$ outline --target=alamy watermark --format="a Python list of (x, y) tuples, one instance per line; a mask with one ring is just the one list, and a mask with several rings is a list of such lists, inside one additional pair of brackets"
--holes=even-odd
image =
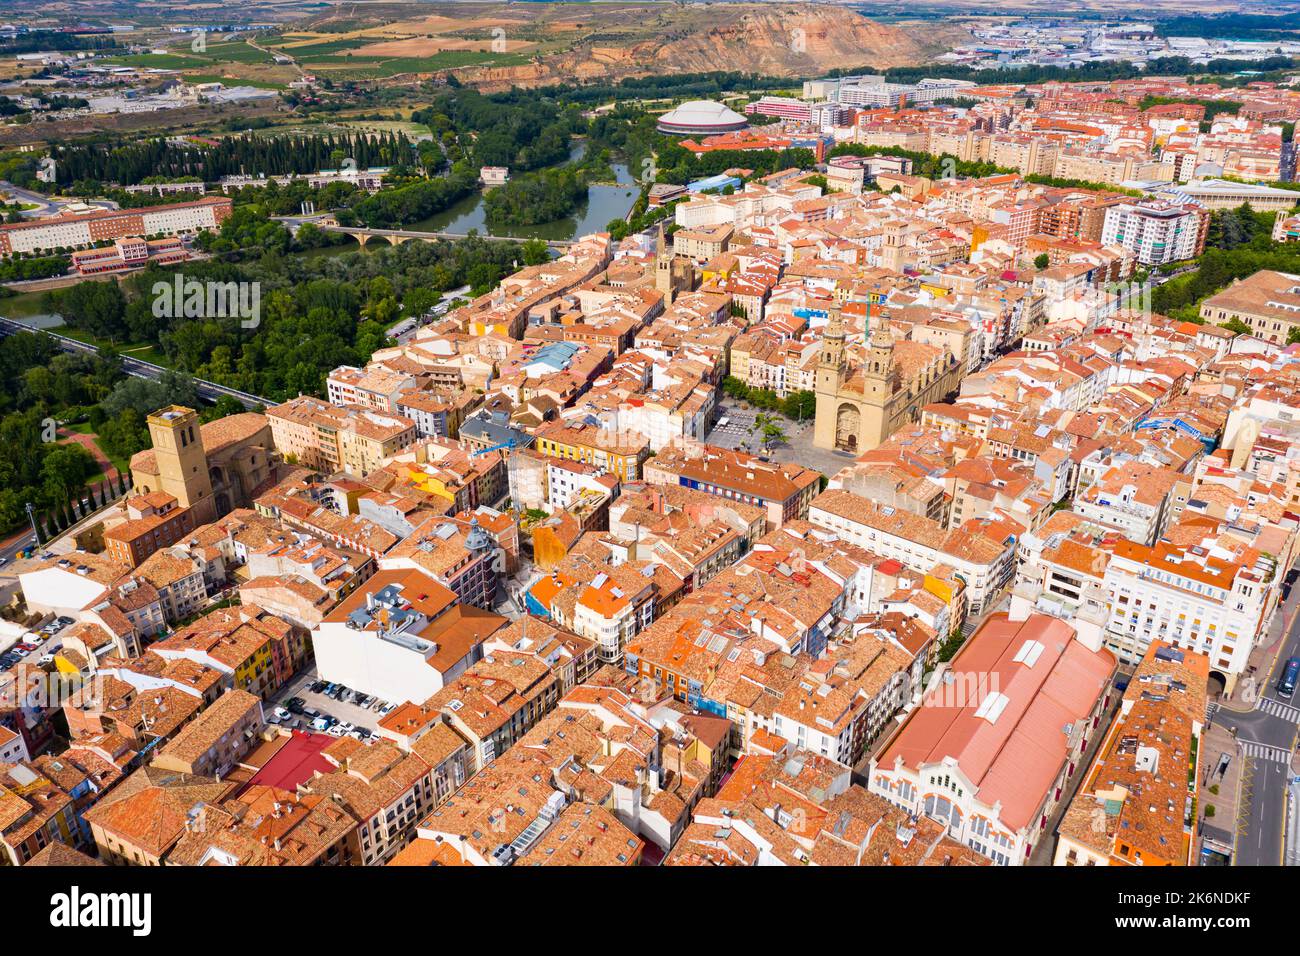
[(217, 318), (238, 317), (242, 328), (255, 330), (260, 324), (260, 282), (231, 281), (227, 282), (201, 281), (176, 273), (171, 282), (157, 281), (152, 288), (153, 301), (152, 314), (158, 318)]
[(152, 926), (151, 913), (152, 895), (147, 892), (121, 892), (117, 893), (82, 891), (78, 885), (72, 885), (68, 892), (53, 894), (50, 899), (50, 925), (55, 928), (107, 928), (114, 927), (129, 928), (136, 937), (150, 936)]

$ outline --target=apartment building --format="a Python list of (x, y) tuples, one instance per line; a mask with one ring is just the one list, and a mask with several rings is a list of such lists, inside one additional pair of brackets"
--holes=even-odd
[(615, 475), (621, 481), (639, 480), (642, 466), (650, 454), (649, 444), (635, 432), (614, 432), (587, 424), (572, 425), (560, 422), (554, 422), (543, 426), (535, 431), (535, 449), (544, 455), (583, 462)]
[(341, 406), (358, 406), (389, 413), (398, 413), (397, 404), (404, 393), (416, 388), (417, 382), (415, 375), (393, 371), (382, 366), (374, 366), (364, 369), (348, 366), (341, 366), (332, 371), (326, 379), (329, 404)]
[(218, 803), (229, 790), (229, 784), (207, 777), (200, 777), (146, 765), (137, 770), (110, 791), (84, 814), (100, 859), (109, 865), (126, 866), (161, 866), (184, 836), (202, 826), (203, 812), (208, 805)]
[(1183, 546), (1162, 541), (1150, 546), (1122, 540), (1116, 543), (1105, 568), (1104, 587), (1112, 602), (1105, 634), (1106, 645), (1125, 663), (1136, 665), (1148, 652), (1154, 642), (1166, 642), (1180, 649), (1208, 657), (1212, 671), (1230, 691), (1247, 666), (1248, 657), (1272, 604), (1270, 586), (1278, 572), (1275, 558), (1251, 547), (1239, 554), (1219, 547)]
[(216, 609), (150, 646), (150, 652), (168, 661), (186, 660), (222, 672), (228, 685), (266, 699), (276, 691), (284, 681), (306, 658), (307, 646), (300, 632), (287, 622), (254, 605)]
[(940, 564), (952, 567), (965, 583), (970, 615), (977, 615), (995, 599), (1010, 580), (1014, 567), (1015, 543), (979, 532), (977, 522), (949, 530), (940, 522), (922, 515), (881, 504), (840, 488), (825, 491), (813, 501), (808, 514), (809, 521), (837, 535), (847, 542), (877, 555), (895, 559), (913, 567), (928, 570)]
[(153, 759), (153, 765), (161, 769), (221, 779), (237, 766), (241, 758), (260, 743), (260, 734), (265, 725), (261, 699), (240, 689), (231, 689), (210, 705), (164, 746)]
[(0, 865), (23, 866), (47, 846), (57, 843), (73, 847), (80, 845), (82, 841), (74, 799), (45, 773), (38, 764), (24, 761), (0, 765)]
[(1201, 777), (1197, 759), (1206, 710), (1209, 658), (1162, 642), (1153, 642), (1135, 671), (1123, 696), (1118, 714), (1059, 824), (1054, 866), (1191, 866), (1195, 847), (1189, 810), (1194, 814)]
[(1159, 265), (1194, 258), (1203, 251), (1209, 223), (1209, 214), (1203, 207), (1193, 203), (1181, 204), (1152, 200), (1117, 204), (1107, 209), (1101, 239), (1102, 245), (1123, 247), (1133, 254), (1138, 262), (1146, 266)]
[(217, 231), (233, 209), (232, 199), (219, 197), (207, 197), (195, 201), (119, 210), (99, 210), (0, 225), (0, 255), (7, 256), (17, 253), (39, 253), (61, 248), (75, 248), (128, 237), (150, 237), (197, 233), (201, 230)]
[(380, 468), (387, 459), (402, 452), (417, 440), (416, 424), (406, 417), (390, 413), (382, 413), (363, 406), (337, 406), (306, 396), (301, 396), (267, 411), (276, 450), (288, 460), (327, 473), (342, 470), (360, 478)]
[(104, 531), (105, 553), (129, 567), (135, 567), (159, 549), (173, 544), (195, 529), (195, 518), (191, 509), (180, 507), (175, 497), (161, 490), (133, 496), (125, 502), (127, 520)]
[(760, 507), (766, 511), (768, 528), (780, 528), (785, 521), (808, 517), (809, 506), (819, 491), (822, 479), (820, 473), (792, 462), (786, 463), (769, 462), (741, 452), (704, 445), (702, 452), (696, 455), (689, 449), (662, 452), (645, 465), (645, 482), (654, 485), (676, 485), (701, 491), (740, 503)]

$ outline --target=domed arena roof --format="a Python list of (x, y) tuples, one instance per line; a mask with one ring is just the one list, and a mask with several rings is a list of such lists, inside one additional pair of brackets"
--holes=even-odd
[(744, 129), (748, 124), (744, 116), (720, 103), (700, 100), (684, 103), (660, 117), (658, 127), (660, 132), (679, 135), (692, 134), (710, 135)]

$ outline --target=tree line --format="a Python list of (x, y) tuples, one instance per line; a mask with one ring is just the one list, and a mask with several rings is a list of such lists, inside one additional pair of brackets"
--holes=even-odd
[(134, 186), (148, 178), (161, 177), (169, 180), (193, 177), (212, 183), (227, 175), (275, 175), (300, 174), (339, 168), (350, 159), (361, 169), (407, 164), (414, 160), (414, 151), (405, 136), (391, 131), (377, 134), (335, 133), (320, 135), (243, 135), (226, 137), (211, 143), (156, 138), (132, 143), (93, 142), (55, 147), (56, 173), (61, 186), (80, 181)]
[(63, 314), (66, 324), (112, 344), (148, 344), (159, 348), (168, 365), (188, 375), (280, 401), (302, 394), (323, 394), (326, 374), (338, 365), (364, 365), (376, 349), (387, 346), (386, 329), (403, 317), (422, 314), (438, 302), (441, 293), (468, 284), (476, 295), (486, 293), (524, 257), (535, 258), (535, 253), (514, 242), (482, 239), (410, 243), (335, 256), (305, 257), (292, 255), (296, 244), (285, 228), (254, 207), (238, 207), (217, 235), (205, 234), (200, 241), (215, 257), (183, 265), (186, 280), (259, 283), (261, 312), (256, 328), (245, 328), (239, 317), (155, 317), (151, 290), (157, 282), (171, 282), (178, 267), (151, 266), (121, 282), (88, 282), (50, 293), (43, 307)]

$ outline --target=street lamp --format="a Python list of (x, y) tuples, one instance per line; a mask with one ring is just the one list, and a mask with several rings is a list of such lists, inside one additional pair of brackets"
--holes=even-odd
[(41, 544), (40, 536), (34, 516), (34, 505), (28, 501), (25, 505), (25, 509), (29, 517), (34, 535), (34, 539), (37, 546)]

